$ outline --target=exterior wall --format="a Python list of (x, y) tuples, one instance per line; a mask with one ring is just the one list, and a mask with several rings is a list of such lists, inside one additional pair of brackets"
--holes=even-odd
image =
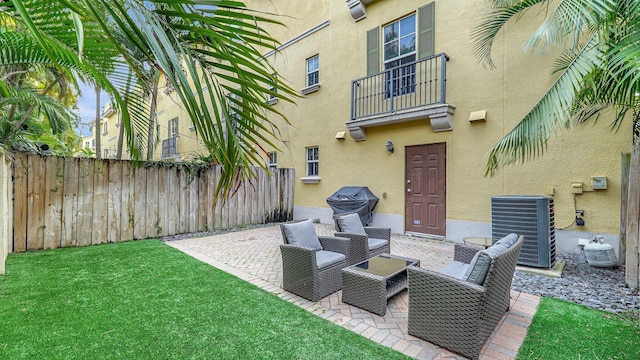
[[(395, 1), (381, 0), (366, 3), (366, 18), (355, 23), (344, 0), (304, 2), (282, 0), (269, 2), (248, 1), (248, 7), (268, 6), (270, 11), (289, 16), (280, 18), (289, 28), (274, 32), (287, 46), (267, 58), (295, 90), (305, 88), (305, 60), (318, 53), (320, 57), (320, 89), (298, 100), (296, 106), (281, 101), (275, 107), (286, 115), (293, 126), (281, 126), (284, 144), (278, 155), (278, 167), (295, 167), (298, 179), (305, 176), (305, 146), (319, 146), (319, 180), (318, 184), (296, 183), (296, 218), (314, 217), (330, 223), (330, 210), (325, 199), (343, 185), (367, 185), (380, 199), (373, 221), (383, 218), (393, 224), (394, 232), (403, 232), (405, 185), (405, 147), (418, 144), (447, 143), (447, 238), (458, 242), (467, 236), (483, 236), (491, 233), (491, 195), (546, 195), (553, 188), (559, 249), (574, 249), (577, 238), (602, 233), (616, 248), (619, 221), (621, 153), (628, 152), (631, 141), (631, 124), (628, 120), (617, 133), (608, 131), (609, 117), (569, 130), (561, 131), (549, 140), (546, 153), (541, 158), (501, 169), (493, 178), (484, 177), (484, 168), (490, 148), (514, 127), (553, 83), (556, 77), (550, 74), (556, 53), (523, 53), (521, 46), (543, 19), (538, 12), (530, 11), (515, 24), (509, 24), (497, 38), (492, 53), (496, 70), (485, 69), (474, 59), (471, 33), (488, 9), (484, 2), (435, 0), (435, 53), (446, 53), (450, 58), (447, 64), (447, 103), (455, 106), (453, 131), (433, 132), (428, 119), (366, 129), (366, 141), (355, 142), (347, 135), (345, 140), (334, 139), (337, 132), (347, 130), (345, 125), (350, 119), (350, 81), (366, 75), (366, 31), (409, 14), (427, 2), (413, 0)], [(591, 176), (607, 176), (608, 190), (586, 191), (578, 196), (571, 193), (571, 183), (581, 181), (588, 190)], [(291, 44), (286, 43), (310, 28), (327, 21), (327, 26)], [(469, 113), (487, 109), (486, 122), (469, 123)], [(573, 222), (576, 209), (585, 210), (585, 226), (577, 227)], [(391, 154), (384, 149), (387, 139), (395, 144), (395, 153)]]

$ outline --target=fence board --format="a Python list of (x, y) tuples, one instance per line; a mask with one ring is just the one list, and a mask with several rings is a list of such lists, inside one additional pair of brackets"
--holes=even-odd
[(65, 247), (76, 246), (77, 242), (77, 227), (78, 199), (79, 159), (69, 157), (64, 159), (63, 201), (62, 216), (62, 226), (61, 247)]
[(92, 244), (100, 244), (107, 243), (108, 213), (108, 160), (103, 160), (97, 159), (94, 163), (94, 184), (93, 207), (93, 215)]
[(50, 157), (45, 160), (46, 171), (45, 190), (44, 194), (46, 207), (48, 208), (44, 217), (44, 227), (43, 231), (44, 241), (43, 245), (44, 249), (51, 249), (61, 247), (62, 221), (62, 205), (64, 170), (64, 158)]
[(146, 237), (158, 237), (160, 233), (160, 228), (162, 227), (158, 204), (159, 181), (158, 179), (159, 173), (157, 167), (145, 168), (147, 174), (146, 183), (146, 202), (145, 206), (146, 212)]
[(134, 231), (133, 231), (135, 219), (135, 215), (134, 198), (133, 194), (135, 185), (135, 166), (130, 162), (122, 162), (122, 188), (120, 214), (120, 235), (119, 237), (121, 241), (125, 241), (134, 239)]
[(146, 239), (146, 208), (145, 210), (146, 202), (146, 169), (137, 166), (134, 170), (135, 175), (134, 178), (134, 189), (133, 193), (134, 205), (134, 221), (133, 223), (134, 239)]
[(199, 182), (196, 177), (196, 175), (189, 175), (188, 178), (188, 191), (189, 203), (188, 212), (189, 210), (188, 219), (188, 231), (189, 233), (200, 231), (197, 226), (198, 206), (198, 188)]
[(293, 204), (292, 200), (286, 199), (286, 194), (292, 194), (293, 183), (281, 180), (292, 178), (293, 170), (278, 170), (278, 176), (270, 176), (262, 169), (256, 169), (256, 177), (250, 181), (240, 184), (233, 196), (227, 199), (214, 199), (214, 193), (221, 175), (221, 168), (217, 166), (191, 174), (187, 166), (163, 168), (154, 166), (144, 167), (125, 161), (48, 157), (29, 154), (16, 154), (13, 164), (14, 182), (14, 202), (11, 213), (14, 223), (13, 243), (8, 246), (15, 252), (21, 252), (26, 250), (87, 245), (224, 228), (284, 219), (283, 214), (292, 214), (288, 206)]
[(167, 181), (168, 175), (167, 169), (163, 167), (164, 168), (158, 168), (158, 197), (157, 208), (158, 206), (157, 215), (159, 220), (158, 237), (168, 235), (167, 230)]
[(30, 156), (27, 162), (28, 169), (27, 184), (28, 198), (27, 208), (28, 214), (27, 237), (27, 250), (36, 250), (43, 249), (44, 241), (44, 213), (45, 205), (44, 192), (46, 164), (43, 158), (39, 156)]
[(210, 229), (207, 223), (208, 203), (207, 205), (209, 186), (208, 188), (207, 177), (208, 172), (201, 169), (199, 173), (196, 181), (198, 182), (197, 205), (198, 209), (197, 216), (196, 226), (199, 231), (206, 231)]
[(121, 225), (122, 217), (122, 192), (123, 182), (122, 175), (123, 161), (110, 161), (108, 175), (108, 205), (107, 203), (108, 211), (107, 242), (112, 243), (121, 241), (121, 233), (119, 229)]
[(82, 246), (91, 245), (93, 218), (93, 194), (94, 190), (93, 185), (93, 167), (94, 159), (89, 159), (89, 161), (83, 161), (79, 162), (78, 195), (77, 235), (77, 245)]
[(27, 200), (27, 158), (26, 154), (16, 154), (14, 162), (14, 198), (18, 200), (14, 202), (14, 226), (13, 247), (13, 251), (18, 252), (24, 252), (27, 248)]

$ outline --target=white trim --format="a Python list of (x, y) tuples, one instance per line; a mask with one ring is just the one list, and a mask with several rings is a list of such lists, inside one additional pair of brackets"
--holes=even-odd
[(300, 90), (300, 91), (303, 95), (307, 95), (314, 92), (318, 91), (320, 87), (320, 83), (316, 83), (316, 84), (306, 87)]
[(308, 176), (300, 178), (301, 181), (306, 184), (316, 184), (320, 182), (321, 181), (321, 177), (319, 176)]
[(266, 58), (272, 55), (277, 51), (282, 50), (295, 43), (311, 35), (329, 25), (331, 21), (327, 20), (306, 31), (284, 43), (279, 46), (274, 50), (268, 51), (261, 57)]

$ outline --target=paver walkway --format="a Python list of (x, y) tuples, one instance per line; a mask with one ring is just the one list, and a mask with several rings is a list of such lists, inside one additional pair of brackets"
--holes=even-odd
[[(382, 317), (341, 302), (341, 290), (315, 303), (307, 300), (282, 289), (282, 265), (279, 247), (283, 240), (278, 225), (205, 237), (170, 241), (167, 244), (211, 265), (251, 283), (332, 322), (358, 333), (381, 344), (395, 349), (409, 356), (419, 359), (464, 359), (463, 357), (425, 341), (407, 334), (407, 308), (408, 294), (406, 290), (389, 299), (387, 313)], [(539, 297), (519, 292), (511, 291), (511, 308), (503, 318), (483, 349), (480, 359), (513, 359), (517, 354), (539, 303)], [(400, 235), (391, 235), (391, 254), (420, 259), (421, 267), (437, 270), (445, 266), (453, 257), (453, 244), (448, 242), (432, 241)], [(334, 230), (332, 226), (316, 224), (317, 235), (333, 235)]]

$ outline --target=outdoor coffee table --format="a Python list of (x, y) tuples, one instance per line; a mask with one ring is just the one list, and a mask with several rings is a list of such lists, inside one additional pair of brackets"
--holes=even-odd
[(420, 261), (416, 259), (407, 258), (388, 254), (382, 254), (351, 266), (342, 269), (342, 278), (343, 282), (342, 293), (342, 301), (344, 302), (382, 316), (386, 313), (387, 305), (387, 300), (394, 295), (407, 288), (407, 267), (414, 265), (419, 267)]

